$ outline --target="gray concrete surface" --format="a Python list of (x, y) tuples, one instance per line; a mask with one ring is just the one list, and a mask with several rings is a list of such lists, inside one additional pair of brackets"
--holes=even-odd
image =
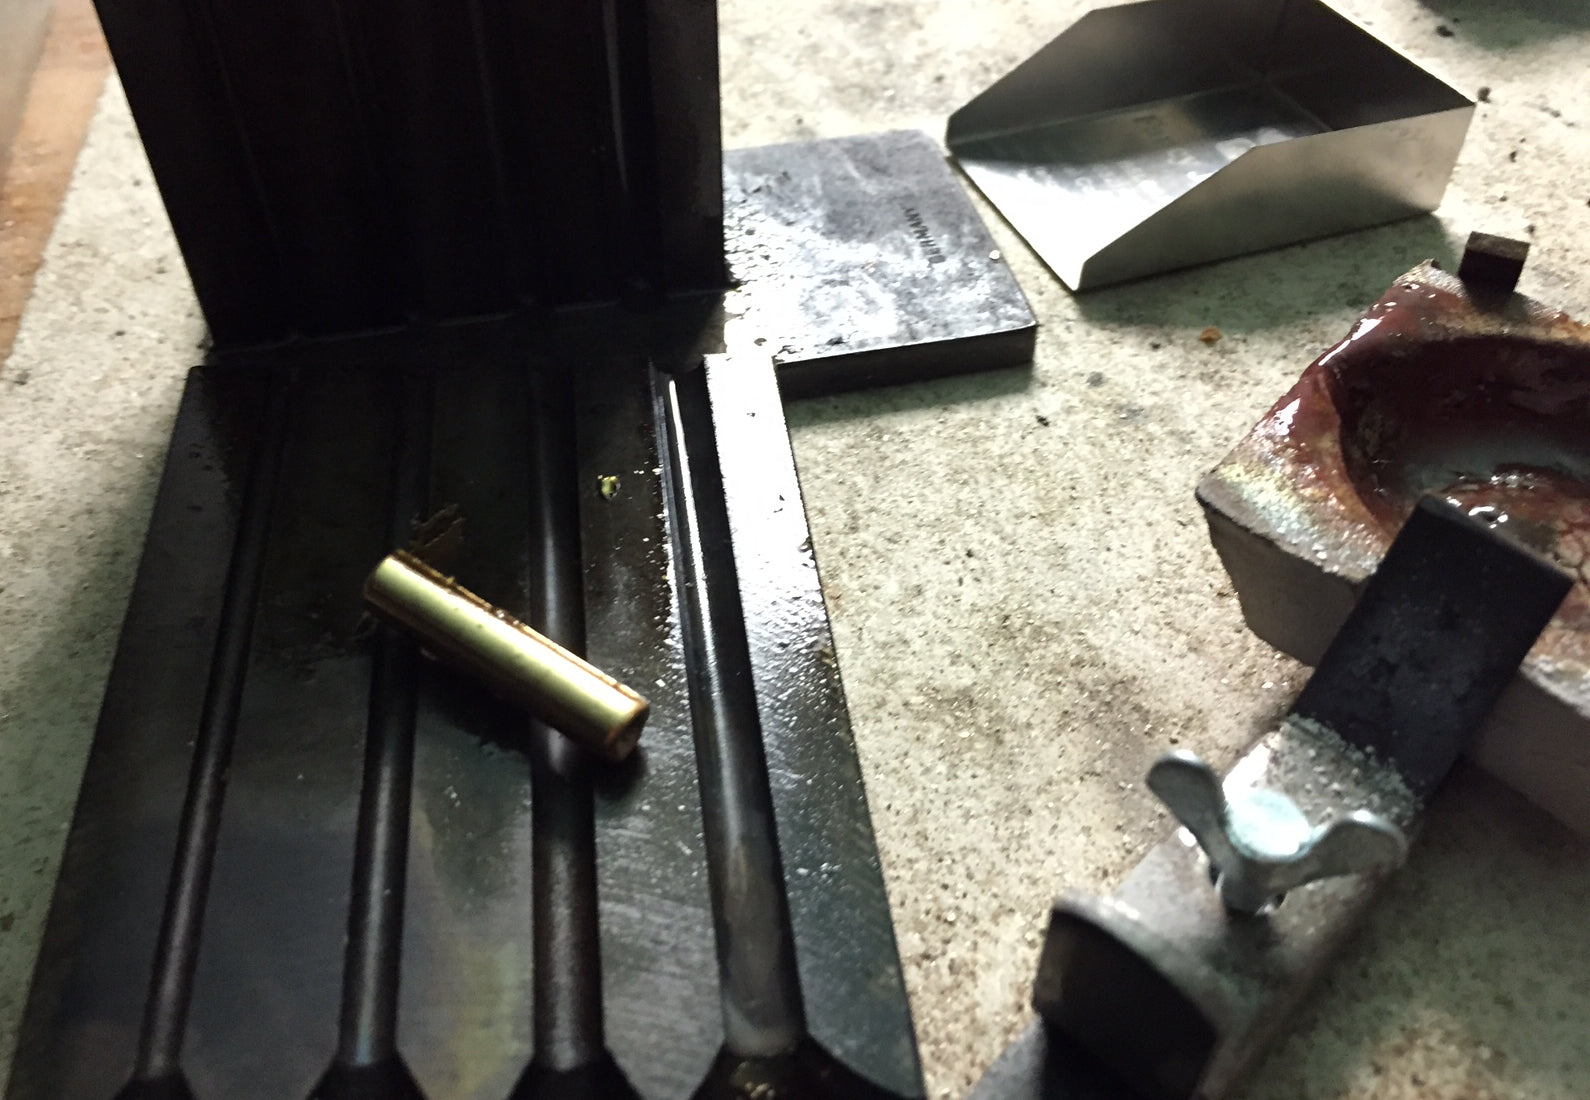
[[(1449, 261), (1471, 227), (1533, 238), (1537, 247), (1521, 289), (1590, 317), (1590, 157), (1590, 8), (1575, 0), (1342, 0), (1339, 7), (1470, 95), (1489, 87), (1440, 216), (1073, 298), (994, 216), (988, 219), (1044, 325), (1031, 368), (794, 405), (790, 418), (897, 924), (931, 1097), (959, 1097), (1027, 1020), (1025, 1001), (1048, 899), (1061, 888), (1106, 890), (1168, 826), (1139, 781), (1155, 752), (1179, 743), (1224, 765), (1284, 711), (1306, 673), (1247, 634), (1192, 497), (1193, 485), (1312, 358), (1401, 272), (1431, 254)], [(202, 328), (116, 85), (103, 101), (11, 359), (0, 374), (0, 821), (0, 1052), (9, 1049), (184, 369), (195, 359)], [(1365, 931), (1246, 1090), (1249, 1100), (1578, 1098), (1590, 1090), (1590, 943), (1581, 932), (1590, 901), (1590, 851), (1513, 794), (1466, 768), (1439, 797), (1424, 839)], [(733, 146), (916, 125), (937, 132), (947, 113), (1085, 11), (1078, 0), (724, 1), (725, 142)], [(1211, 346), (1196, 338), (1210, 324), (1225, 335)]]

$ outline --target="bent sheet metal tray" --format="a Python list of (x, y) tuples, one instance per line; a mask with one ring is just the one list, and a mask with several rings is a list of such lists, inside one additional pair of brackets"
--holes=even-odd
[(1094, 10), (950, 117), (946, 143), (965, 172), (1067, 286), (1078, 290), (1394, 220), (1434, 209), (1441, 199), (1473, 113), (1474, 103), (1317, 0), (1151, 0)]
[[(741, 1095), (920, 1096), (920, 1073), (878, 860), (774, 375), (766, 359), (661, 359), (519, 325), (363, 338), (196, 369), (187, 388), (61, 874), (9, 1093), (10, 1098), (411, 1096), (454, 1098)], [(450, 504), (465, 520), (450, 569), (460, 580), (649, 695), (653, 716), (632, 762), (618, 771), (591, 769), (562, 742), (361, 617), (360, 581), (382, 554), (412, 538), (416, 520)]]

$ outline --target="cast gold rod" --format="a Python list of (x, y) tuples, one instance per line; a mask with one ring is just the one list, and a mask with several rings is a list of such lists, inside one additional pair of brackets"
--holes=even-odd
[(602, 757), (615, 762), (626, 758), (638, 742), (650, 704), (636, 692), (437, 571), (407, 551), (398, 551), (384, 558), (366, 580), (363, 591), (364, 602), (377, 616), (412, 635), (429, 654), (480, 679), (493, 691)]

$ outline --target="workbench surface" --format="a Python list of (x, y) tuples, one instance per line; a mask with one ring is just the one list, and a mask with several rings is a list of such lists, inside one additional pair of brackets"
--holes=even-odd
[[(1208, 537), (1192, 488), (1283, 390), (1401, 273), (1428, 256), (1452, 263), (1471, 228), (1533, 241), (1521, 291), (1590, 318), (1590, 7), (1574, 0), (1341, 0), (1336, 6), (1471, 97), (1486, 88), (1444, 205), (1436, 216), (1072, 297), (985, 205), (982, 209), (1042, 323), (1031, 367), (791, 405), (789, 418), (865, 774), (931, 1097), (960, 1097), (1031, 1016), (1026, 1002), (1050, 898), (1063, 887), (1107, 892), (1169, 825), (1140, 780), (1153, 757), (1172, 744), (1197, 750), (1221, 769), (1287, 710), (1307, 671), (1250, 635)], [(0, 385), (0, 837), (0, 1075), (3, 1079), (184, 372), (201, 357), (202, 323), (118, 85), (109, 82)], [(1440, 794), (1408, 866), (1244, 1094), (1249, 1100), (1579, 1098), (1589, 1082), (1590, 849), (1501, 785), (1465, 766)], [(1066, 27), (1090, 5), (1076, 0), (786, 0), (776, 5), (730, 0), (721, 4), (725, 147), (914, 127), (940, 134), (947, 114)]]

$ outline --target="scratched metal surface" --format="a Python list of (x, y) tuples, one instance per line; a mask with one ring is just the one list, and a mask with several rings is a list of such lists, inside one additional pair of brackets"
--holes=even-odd
[(936, 141), (920, 130), (900, 131), (730, 150), (725, 156), (726, 248), (736, 285), (725, 300), (730, 346), (758, 346), (778, 361), (781, 390), (787, 399), (1024, 363), (1031, 358), (1037, 325), (1021, 289), (979, 215), (968, 201)]
[(1159, 0), (1155, 2), (1096, 7), (950, 116), (946, 138), (959, 164), (1066, 285), (1077, 291), (1431, 211), (1439, 202), (1473, 112), (1473, 103), (1317, 0)]

